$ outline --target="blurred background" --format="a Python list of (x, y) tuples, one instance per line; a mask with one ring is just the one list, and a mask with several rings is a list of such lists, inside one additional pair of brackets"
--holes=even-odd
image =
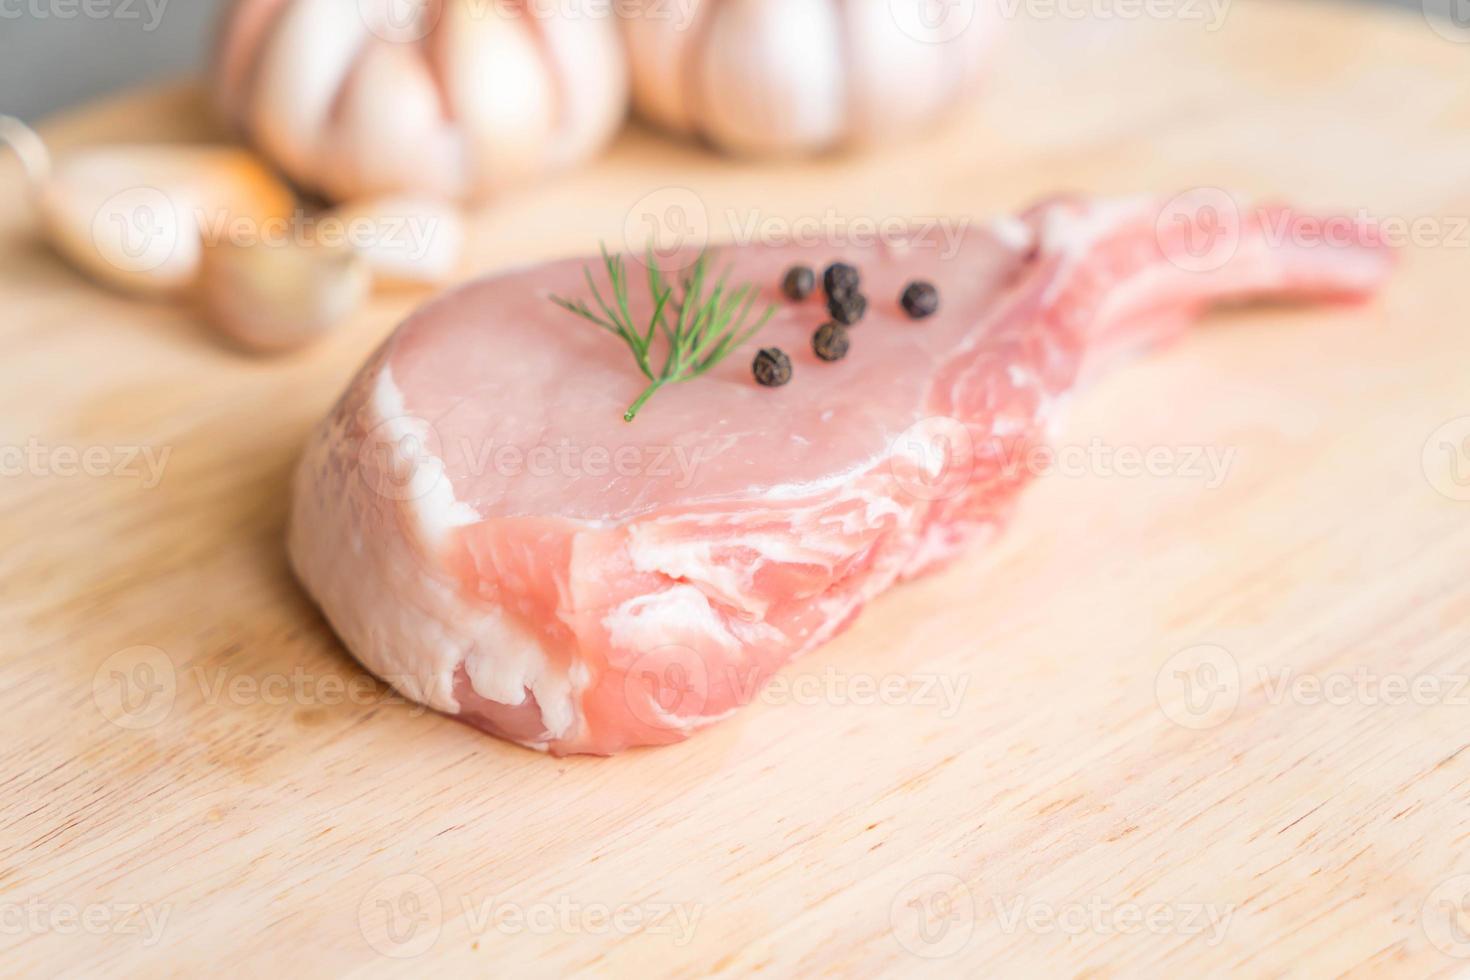
[[(0, 110), (32, 121), (51, 112), (141, 82), (192, 73), (204, 63), (217, 13), (226, 0), (0, 0)], [(1428, 16), (1453, 17), (1470, 42), (1470, 0), (1317, 0), (1323, 2), (1394, 4)]]

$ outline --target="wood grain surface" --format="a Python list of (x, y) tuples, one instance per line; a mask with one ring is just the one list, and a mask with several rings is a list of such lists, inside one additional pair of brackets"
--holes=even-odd
[[(939, 575), (895, 590), (733, 719), (682, 745), (610, 759), (553, 759), (501, 743), (398, 700), (357, 668), (288, 575), (282, 543), (289, 473), (305, 436), (367, 353), (422, 296), (391, 294), (321, 347), (281, 362), (243, 358), (217, 343), (188, 308), (130, 301), (90, 286), (37, 243), (16, 166), (0, 162), (0, 724), (0, 972), (16, 975), (310, 975), (439, 971), (499, 976), (646, 975), (1451, 975), (1470, 961), (1470, 332), (1464, 289), (1470, 272), (1470, 45), (1454, 44), (1414, 16), (1317, 3), (1235, 2), (1215, 27), (1187, 16), (1017, 20), (982, 104), (944, 133), (867, 156), (783, 165), (740, 165), (635, 128), (596, 166), (513, 196), (474, 219), (471, 273), (637, 237), (643, 216), (693, 206), (718, 239), (750, 220), (996, 215), (1063, 189), (1103, 194), (1218, 186), (1318, 207), (1367, 209), (1413, 238), (1388, 295), (1364, 309), (1241, 310), (1213, 317), (1183, 344), (1104, 380), (1076, 401), (1057, 466), (1030, 491), (1006, 537)], [(46, 133), (60, 147), (120, 139), (209, 137), (201, 96), (187, 88), (130, 95), (54, 122)], [(1156, 450), (1155, 473), (1126, 476), (1128, 453)]]

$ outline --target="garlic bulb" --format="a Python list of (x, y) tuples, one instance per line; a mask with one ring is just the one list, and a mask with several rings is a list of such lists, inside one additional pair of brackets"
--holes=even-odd
[(54, 161), (41, 139), (20, 121), (0, 115), (0, 144), (9, 145), (20, 157), (31, 180), (35, 203), (48, 243), (77, 269), (105, 284), (130, 293), (152, 296), (179, 293), (194, 283), (200, 267), (204, 238), (244, 221), (254, 228), (292, 213), (294, 198), (252, 155), (233, 147), (179, 144), (107, 146), (75, 150)]
[(218, 100), (224, 113), (294, 180), (336, 201), (410, 191), (456, 200), (481, 199), (504, 187), (587, 158), (605, 145), (626, 115), (626, 64), (607, 5), (590, 0), (552, 3), (547, 0), (234, 0), (221, 29), (216, 75)]
[(634, 105), (650, 121), (681, 134), (703, 137), (729, 152), (753, 156), (805, 153), (899, 137), (930, 124), (970, 93), (995, 20), (994, 0), (693, 0), (675, 5), (663, 0), (623, 0), (618, 5), (630, 63)]

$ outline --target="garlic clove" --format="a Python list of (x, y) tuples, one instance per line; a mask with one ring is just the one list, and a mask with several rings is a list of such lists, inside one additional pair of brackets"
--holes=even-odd
[(206, 245), (199, 293), (209, 321), (225, 335), (246, 349), (262, 353), (279, 353), (301, 348), (318, 340), (362, 307), (369, 293), (371, 277), (366, 261), (345, 243), (251, 241), (245, 245), (224, 239)]
[(465, 162), (460, 143), (444, 120), (440, 96), (424, 56), (417, 47), (385, 43), (370, 46), (344, 85), (338, 117), (333, 121), (319, 184), (332, 199), (345, 200), (385, 193), (396, 188), (418, 186), (426, 194), (458, 198), (465, 194)]
[(561, 98), (548, 166), (561, 169), (585, 158), (609, 141), (626, 118), (628, 107), (628, 75), (626, 59), (609, 11), (597, 13), (590, 9), (579, 16), (557, 16), (533, 13), (545, 5), (531, 4), (528, 15), (536, 17), (535, 28), (539, 31), (559, 92), (579, 92), (580, 98)]
[(553, 131), (556, 108), (555, 84), (526, 18), (506, 11), (504, 5), (476, 0), (447, 0), (442, 23), (435, 36), (447, 99), (464, 130), (471, 172), (496, 175), (492, 182), (483, 178), (471, 191), (472, 196), (483, 196), (506, 184), (520, 181), (536, 173), (544, 161)]
[(324, 154), (327, 126), (338, 91), (371, 34), (358, 3), (339, 0), (295, 0), (282, 14), (261, 56), (257, 86), (248, 114), (253, 135), (279, 165), (297, 181), (315, 187)]
[(750, 155), (817, 151), (838, 141), (845, 131), (847, 106), (841, 38), (844, 27), (837, 7), (828, 0), (729, 0), (712, 10), (707, 40), (698, 71), (699, 112), (704, 116), (706, 134), (727, 149)]
[(186, 145), (120, 146), (76, 150), (51, 166), (39, 137), (18, 121), (0, 117), (0, 138), (16, 146), (28, 163), (43, 231), (50, 245), (76, 268), (100, 282), (133, 294), (162, 296), (188, 287), (198, 273), (202, 232), (207, 228), (219, 230), (240, 219), (258, 222), (290, 213), (292, 194), (251, 155), (235, 148)]
[(363, 256), (377, 284), (418, 286), (443, 284), (454, 277), (462, 259), (465, 237), (464, 223), (458, 208), (442, 200), (420, 196), (399, 195), (355, 201), (335, 209), (322, 217), (317, 226), (317, 236), (324, 240), (340, 236)]
[(679, 23), (673, 7), (664, 0), (629, 0), (621, 15), (621, 27), (628, 56), (632, 94), (640, 114), (656, 124), (675, 133), (691, 135), (697, 131), (690, 87), (691, 69), (696, 63), (703, 31), (698, 25), (708, 16), (713, 4), (695, 0), (687, 7), (688, 23)]

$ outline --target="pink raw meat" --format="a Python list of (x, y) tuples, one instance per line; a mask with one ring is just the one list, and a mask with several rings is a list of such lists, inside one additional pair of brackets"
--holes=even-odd
[[(507, 739), (550, 752), (610, 754), (631, 746), (670, 743), (732, 713), (785, 663), (831, 638), (891, 583), (928, 571), (1000, 524), (1027, 474), (1002, 463), (1044, 442), (1063, 395), (1125, 354), (1174, 338), (1211, 302), (1266, 296), (1365, 298), (1386, 278), (1392, 258), (1366, 227), (1314, 245), (1310, 220), (1277, 208), (1238, 211), (1205, 191), (1170, 203), (1053, 201), (1014, 218), (970, 226), (954, 248), (936, 231), (863, 248), (726, 247), (714, 256), (781, 309), (759, 337), (700, 380), (663, 389), (630, 425), (621, 416), (645, 384), (620, 341), (552, 305), (550, 294), (589, 299), (580, 259), (483, 279), (444, 296), (412, 316), (373, 357), (311, 440), (297, 475), (289, 547), (296, 572), (354, 655), (409, 696)], [(839, 258), (858, 266), (871, 305), (846, 360), (829, 365), (813, 356), (809, 337), (824, 318), (821, 296), (790, 304), (777, 291), (783, 270), (799, 261), (819, 268)], [(755, 385), (749, 364), (757, 346), (779, 346), (792, 357), (795, 379), (779, 390)], [(903, 285), (919, 277), (939, 287), (941, 311), (913, 322), (898, 306)], [(634, 275), (634, 319), (652, 312), (642, 278)]]

